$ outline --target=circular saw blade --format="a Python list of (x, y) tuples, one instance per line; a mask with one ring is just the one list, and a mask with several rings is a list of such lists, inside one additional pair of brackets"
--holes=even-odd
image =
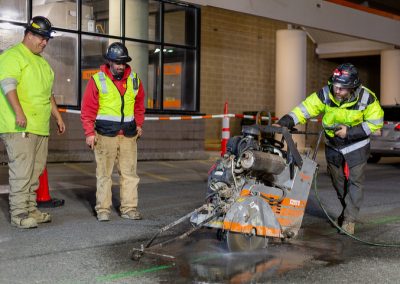
[(268, 244), (268, 238), (259, 236), (234, 232), (228, 231), (226, 237), (228, 247), (230, 251), (238, 252), (241, 251), (250, 251), (252, 250), (266, 248)]

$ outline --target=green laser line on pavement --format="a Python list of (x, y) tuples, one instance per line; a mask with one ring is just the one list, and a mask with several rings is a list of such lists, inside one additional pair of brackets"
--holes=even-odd
[(151, 268), (140, 270), (130, 271), (121, 273), (105, 275), (96, 278), (97, 281), (102, 282), (124, 278), (130, 277), (143, 275), (144, 274), (158, 271), (171, 268), (175, 266), (173, 265), (163, 265), (159, 266), (156, 266)]

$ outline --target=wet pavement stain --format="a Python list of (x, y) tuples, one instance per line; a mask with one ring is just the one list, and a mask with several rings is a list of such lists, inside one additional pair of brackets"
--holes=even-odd
[(215, 230), (202, 229), (185, 240), (177, 241), (169, 244), (165, 247), (152, 251), (156, 253), (176, 256), (172, 259), (150, 254), (145, 254), (140, 261), (144, 266), (169, 266), (167, 270), (162, 271), (162, 279), (168, 279), (175, 282), (181, 282), (189, 281), (193, 283), (261, 283), (274, 277), (278, 277), (284, 273), (307, 266), (329, 266), (338, 264), (343, 261), (340, 256), (343, 248), (339, 241), (319, 236), (314, 241), (295, 239), (288, 242), (284, 242), (273, 240), (266, 249), (244, 252), (230, 252), (224, 241), (218, 241)]

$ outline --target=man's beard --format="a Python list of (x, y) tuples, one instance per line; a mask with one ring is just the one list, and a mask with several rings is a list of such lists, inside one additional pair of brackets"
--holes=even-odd
[(335, 96), (335, 99), (339, 102), (343, 102), (345, 98), (343, 97)]
[(352, 93), (351, 93), (347, 95), (342, 97), (338, 95), (335, 95), (335, 99), (339, 102), (341, 103), (344, 102), (351, 100), (352, 96)]
[(113, 77), (117, 80), (121, 80), (123, 76), (124, 72), (122, 71), (113, 70), (112, 75), (113, 73)]

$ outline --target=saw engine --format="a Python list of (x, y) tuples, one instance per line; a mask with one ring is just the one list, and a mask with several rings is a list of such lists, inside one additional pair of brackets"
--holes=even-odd
[[(242, 127), (242, 135), (230, 138), (227, 145), (227, 153), (215, 163), (209, 171), (206, 198), (206, 203), (203, 210), (193, 214), (190, 219), (192, 224), (218, 229), (218, 236), (227, 241), (228, 248), (233, 251), (254, 249), (266, 247), (270, 238), (277, 238), (282, 239), (295, 237), (300, 229), (311, 185), (317, 166), (314, 160), (305, 155), (300, 155), (288, 130), (280, 127), (254, 125)], [(274, 137), (277, 133), (282, 135), (282, 140), (278, 141)]]

